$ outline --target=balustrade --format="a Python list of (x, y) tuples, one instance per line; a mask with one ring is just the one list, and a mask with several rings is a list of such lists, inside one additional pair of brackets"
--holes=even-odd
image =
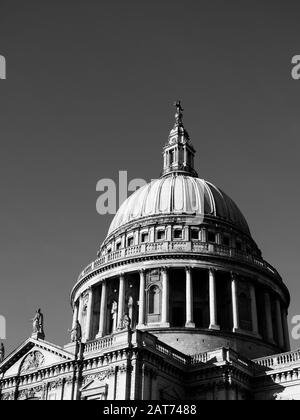
[(102, 256), (94, 262), (88, 265), (81, 273), (78, 279), (78, 282), (80, 280), (89, 274), (94, 270), (106, 265), (106, 264), (130, 257), (139, 255), (160, 253), (169, 252), (211, 254), (223, 256), (238, 259), (259, 267), (275, 275), (278, 279), (280, 278), (276, 270), (266, 262), (242, 251), (238, 251), (237, 249), (217, 244), (208, 244), (207, 242), (193, 241), (165, 241), (161, 242), (158, 242), (135, 245), (119, 250), (117, 250)]

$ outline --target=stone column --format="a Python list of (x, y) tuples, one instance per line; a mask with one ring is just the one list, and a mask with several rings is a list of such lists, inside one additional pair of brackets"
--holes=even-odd
[(205, 228), (204, 227), (201, 231), (201, 241), (205, 243), (207, 243), (207, 229)]
[(82, 319), (83, 303), (83, 299), (82, 295), (80, 295), (79, 299), (79, 303), (78, 307), (79, 305), (78, 316), (78, 320), (81, 326), (82, 326)]
[(145, 324), (145, 289), (146, 285), (145, 284), (145, 270), (140, 270), (140, 279), (139, 298), (139, 311), (138, 328), (142, 328)]
[(276, 304), (276, 320), (277, 328), (278, 342), (279, 346), (283, 349), (284, 347), (284, 343), (283, 326), (281, 310), (281, 306), (280, 301), (277, 297), (275, 304)]
[(220, 327), (217, 322), (217, 304), (216, 287), (215, 270), (213, 269), (209, 269), (209, 300), (210, 318), (210, 322), (209, 329), (218, 330), (220, 330)]
[(121, 274), (119, 280), (119, 293), (118, 308), (117, 327), (118, 328), (120, 327), (123, 315), (124, 315), (125, 301), (125, 278), (124, 274)]
[(165, 268), (162, 271), (162, 316), (161, 323), (166, 327), (170, 326), (169, 321), (169, 281), (168, 270), (169, 269)]
[(183, 147), (183, 163), (185, 167), (187, 164), (187, 152), (185, 144)]
[(87, 311), (86, 331), (86, 336), (85, 334), (86, 341), (90, 340), (91, 338), (92, 327), (93, 315), (93, 291), (91, 287), (88, 292), (89, 292), (88, 302)]
[(193, 288), (192, 271), (191, 267), (186, 267), (186, 322), (185, 327), (195, 328), (195, 324), (193, 321)]
[(232, 274), (231, 279), (232, 303), (233, 317), (233, 332), (238, 332), (239, 330), (239, 316), (238, 297), (238, 291), (237, 289), (238, 285), (236, 276), (233, 272)]
[(217, 232), (216, 235), (216, 242), (218, 245), (222, 245), (222, 236), (220, 232)]
[(286, 309), (282, 307), (282, 318), (283, 328), (284, 334), (285, 348), (286, 351), (290, 351), (290, 340), (288, 324), (288, 314)]
[(99, 330), (96, 338), (100, 338), (104, 336), (106, 332), (105, 329), (106, 329), (107, 315), (107, 285), (106, 280), (103, 280), (102, 285), (101, 297), (100, 310), (99, 326)]
[(251, 307), (252, 326), (252, 331), (255, 335), (259, 335), (258, 328), (257, 306), (256, 297), (255, 288), (253, 284), (250, 284), (250, 289)]
[(268, 292), (265, 292), (264, 296), (265, 298), (265, 310), (266, 328), (267, 338), (271, 343), (275, 343), (274, 342), (273, 326), (272, 322), (271, 303), (270, 296)]
[(79, 302), (77, 301), (74, 303), (73, 316), (72, 328), (73, 330), (76, 326), (76, 322), (78, 321), (79, 311)]

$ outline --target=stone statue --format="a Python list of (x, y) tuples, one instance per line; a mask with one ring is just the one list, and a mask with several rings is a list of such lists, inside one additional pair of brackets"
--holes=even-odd
[(113, 332), (115, 332), (117, 328), (117, 317), (118, 305), (116, 301), (113, 301), (112, 305), (111, 314), (112, 314)]
[(32, 318), (33, 326), (33, 334), (39, 334), (44, 335), (44, 319), (43, 314), (42, 314), (40, 309), (38, 309), (33, 319)]
[(45, 362), (45, 358), (43, 354), (42, 353), (38, 351), (34, 351), (34, 352), (29, 353), (25, 358), (22, 363), (20, 372), (23, 373), (34, 370), (36, 370), (42, 366), (43, 366)]
[(183, 111), (184, 111), (181, 105), (181, 101), (179, 100), (177, 100), (174, 104), (174, 105), (176, 108), (176, 112), (175, 116), (176, 124), (181, 125), (182, 123), (183, 115)]
[(80, 343), (82, 339), (82, 331), (81, 326), (78, 320), (77, 320), (75, 325), (70, 332), (71, 332), (71, 342), (74, 343)]
[(128, 314), (126, 313), (125, 313), (122, 318), (121, 322), (121, 326), (120, 324), (119, 329), (124, 330), (129, 330), (131, 325), (131, 320)]
[(5, 357), (5, 348), (3, 343), (1, 343), (0, 348), (0, 363), (2, 363)]

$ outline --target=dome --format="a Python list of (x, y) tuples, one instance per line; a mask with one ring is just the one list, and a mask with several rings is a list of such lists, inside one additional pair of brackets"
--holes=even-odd
[(103, 343), (119, 343), (119, 334), (130, 325), (131, 330), (147, 331), (163, 343), (189, 355), (204, 353), (215, 348), (229, 347), (251, 359), (289, 349), (289, 340), (282, 328), (289, 302), (289, 293), (276, 270), (266, 262), (251, 235), (245, 218), (233, 200), (217, 187), (198, 176), (194, 163), (195, 150), (182, 122), (182, 108), (178, 100), (176, 104), (175, 124), (163, 149), (163, 166), (160, 178), (154, 180), (135, 191), (120, 207), (112, 221), (106, 238), (98, 250), (96, 259), (82, 270), (71, 296), (75, 317), (79, 316), (84, 341), (93, 349)]
[(126, 224), (137, 220), (141, 218), (157, 216), (180, 215), (201, 216), (202, 218), (213, 217), (232, 224), (245, 233), (250, 235), (249, 227), (243, 215), (233, 200), (217, 187), (207, 181), (191, 176), (180, 174), (169, 174), (169, 175), (153, 181), (134, 192), (120, 207), (109, 228), (108, 235)]

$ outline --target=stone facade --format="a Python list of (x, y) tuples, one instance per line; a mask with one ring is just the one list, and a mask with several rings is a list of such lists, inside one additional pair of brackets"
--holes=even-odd
[(194, 166), (195, 150), (182, 123), (182, 109), (180, 103), (176, 103), (175, 123), (164, 149), (163, 169), (161, 178), (138, 190), (122, 204), (113, 221), (95, 260), (82, 271), (71, 293), (73, 312), (72, 343), (60, 348), (44, 341), (42, 336), (32, 337), (0, 364), (0, 379), (1, 399), (62, 399), (157, 400), (179, 399), (207, 400), (280, 399), (300, 399), (300, 351), (290, 352), (287, 313), (290, 300), (289, 293), (276, 269), (266, 262), (252, 237), (246, 220), (234, 202), (222, 191), (208, 182), (198, 178)]
[(290, 352), (252, 360), (244, 358), (230, 348), (223, 347), (190, 356), (178, 351), (162, 342), (150, 332), (136, 331), (122, 331), (108, 337), (83, 344), (71, 344), (62, 349), (41, 340), (29, 339), (18, 349), (8, 357), (2, 367), (0, 400), (94, 400), (206, 400), (242, 400), (255, 399), (259, 400), (300, 399), (300, 351)]

